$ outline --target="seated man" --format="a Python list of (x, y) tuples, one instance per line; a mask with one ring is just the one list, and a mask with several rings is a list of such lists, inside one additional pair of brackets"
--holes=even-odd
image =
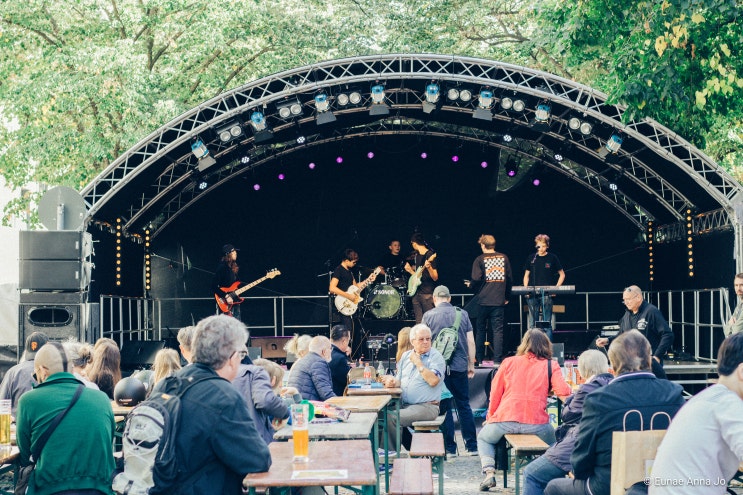
[[(614, 431), (622, 431), (624, 415), (629, 410), (640, 410), (644, 425), (649, 425), (653, 414), (657, 412), (667, 412), (672, 418), (684, 403), (681, 385), (656, 377), (651, 371), (652, 356), (650, 342), (638, 330), (630, 330), (620, 334), (610, 345), (608, 353), (610, 363), (617, 376), (613, 381), (586, 396), (574, 450), (570, 458), (575, 479), (563, 478), (550, 481), (543, 492), (547, 495), (610, 495), (611, 481), (612, 436)], [(626, 431), (640, 430), (640, 419), (636, 413), (626, 417)], [(659, 429), (665, 426), (663, 420), (656, 418), (655, 423)]]
[(333, 392), (331, 373), (329, 363), (332, 355), (330, 339), (323, 336), (314, 336), (310, 342), (309, 351), (306, 356), (295, 362), (289, 375), (288, 386), (296, 388), (304, 399), (309, 400), (324, 401), (337, 395)]
[(332, 349), (331, 360), (329, 365), (331, 372), (333, 392), (338, 396), (343, 396), (347, 383), (349, 370), (351, 369), (348, 361), (351, 350), (349, 346), (350, 340), (350, 330), (342, 325), (334, 325), (331, 329), (331, 337)]
[(718, 352), (718, 383), (704, 390), (689, 400), (674, 419), (657, 451), (657, 455), (653, 465), (649, 488), (651, 494), (666, 495), (703, 494), (724, 494), (728, 484), (743, 461), (743, 386), (743, 333), (735, 333), (725, 339)]
[(446, 370), (446, 364), (440, 352), (432, 348), (431, 331), (425, 324), (417, 324), (410, 329), (410, 340), (414, 348), (404, 353), (397, 365), (397, 376), (386, 375), (383, 379), (386, 388), (402, 388), (402, 404), (400, 412), (400, 422), (398, 426), (396, 415), (388, 413), (388, 427), (387, 434), (390, 447), (395, 445), (396, 437), (398, 428), (403, 427), (403, 444), (409, 449), (410, 437), (406, 429), (416, 421), (434, 420), (439, 414), (439, 403), (443, 386), (443, 377)]

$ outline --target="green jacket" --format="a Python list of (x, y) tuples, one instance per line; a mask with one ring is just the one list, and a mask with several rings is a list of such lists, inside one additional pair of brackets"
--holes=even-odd
[[(105, 393), (89, 388), (85, 388), (76, 404), (72, 407), (53, 433), (41, 453), (26, 495), (46, 495), (68, 490), (94, 489), (112, 495), (111, 478), (115, 467), (112, 449), (112, 441), (115, 428), (115, 422), (111, 404)], [(43, 383), (21, 396), (19, 401), (16, 432), (21, 462), (28, 465), (32, 447), (56, 416), (68, 406), (80, 382), (71, 373), (61, 372), (52, 375)]]

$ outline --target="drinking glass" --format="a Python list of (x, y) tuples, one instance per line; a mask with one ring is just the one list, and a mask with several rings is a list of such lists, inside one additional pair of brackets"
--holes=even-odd
[(291, 410), (294, 462), (307, 462), (309, 459), (309, 434), (308, 430), (309, 418), (309, 408), (308, 404), (300, 404), (291, 404)]
[(0, 402), (0, 447), (11, 447), (11, 399), (2, 399)]

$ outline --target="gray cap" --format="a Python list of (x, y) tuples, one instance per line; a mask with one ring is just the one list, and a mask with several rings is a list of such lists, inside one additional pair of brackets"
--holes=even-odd
[(445, 286), (444, 285), (440, 285), (435, 288), (433, 293), (434, 297), (443, 298), (449, 298), (451, 297), (449, 289)]

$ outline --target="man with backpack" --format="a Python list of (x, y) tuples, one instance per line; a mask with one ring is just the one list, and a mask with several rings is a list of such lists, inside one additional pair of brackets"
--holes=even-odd
[[(475, 369), (475, 344), (472, 327), (467, 312), (451, 305), (451, 298), (449, 290), (446, 286), (440, 285), (434, 289), (433, 300), (435, 307), (424, 314), (422, 322), (432, 330), (433, 347), (441, 352), (447, 363), (447, 369), (444, 382), (447, 388), (451, 393), (456, 404), (463, 438), (465, 443), (466, 451), (463, 455), (477, 455), (476, 429), (469, 399), (469, 387), (468, 378), (474, 377)], [(448, 457), (456, 456), (456, 443), (454, 439), (454, 426), (452, 410), (448, 407), (444, 427), (445, 444)]]

